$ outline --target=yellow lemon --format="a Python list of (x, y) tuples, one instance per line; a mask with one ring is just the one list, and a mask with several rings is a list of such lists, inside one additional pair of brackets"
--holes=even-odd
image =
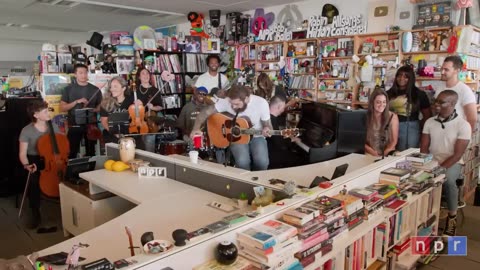
[(113, 165), (115, 161), (113, 160), (108, 160), (104, 163), (104, 167), (106, 170), (110, 170), (111, 172), (112, 168), (112, 164)]
[(131, 167), (125, 163), (121, 161), (117, 161), (113, 163), (112, 167), (111, 167), (113, 171), (118, 172), (124, 171), (125, 170)]

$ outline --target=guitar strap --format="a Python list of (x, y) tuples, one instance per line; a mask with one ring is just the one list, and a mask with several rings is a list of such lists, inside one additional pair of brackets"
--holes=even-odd
[(222, 73), (218, 72), (218, 89), (222, 89), (221, 82), (221, 74)]

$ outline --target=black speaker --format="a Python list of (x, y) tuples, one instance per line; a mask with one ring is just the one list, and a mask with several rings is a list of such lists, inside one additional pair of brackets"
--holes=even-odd
[(91, 37), (91, 38), (85, 43), (99, 50), (102, 50), (102, 47), (103, 35), (97, 32), (94, 32)]
[(221, 10), (209, 10), (209, 12), (210, 22), (213, 27), (217, 27), (221, 24), (220, 23)]

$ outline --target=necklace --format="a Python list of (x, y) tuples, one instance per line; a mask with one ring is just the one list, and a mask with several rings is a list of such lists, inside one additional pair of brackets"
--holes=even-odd
[(144, 91), (142, 91), (143, 86), (141, 84), (139, 89), (142, 95), (144, 95), (148, 92), (151, 87), (146, 88), (146, 90)]

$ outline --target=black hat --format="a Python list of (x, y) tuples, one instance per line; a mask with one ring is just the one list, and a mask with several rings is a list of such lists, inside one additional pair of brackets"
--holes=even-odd
[(101, 45), (103, 40), (103, 35), (97, 32), (94, 32), (91, 37), (86, 43), (87, 44), (99, 50), (103, 50), (102, 49)]

